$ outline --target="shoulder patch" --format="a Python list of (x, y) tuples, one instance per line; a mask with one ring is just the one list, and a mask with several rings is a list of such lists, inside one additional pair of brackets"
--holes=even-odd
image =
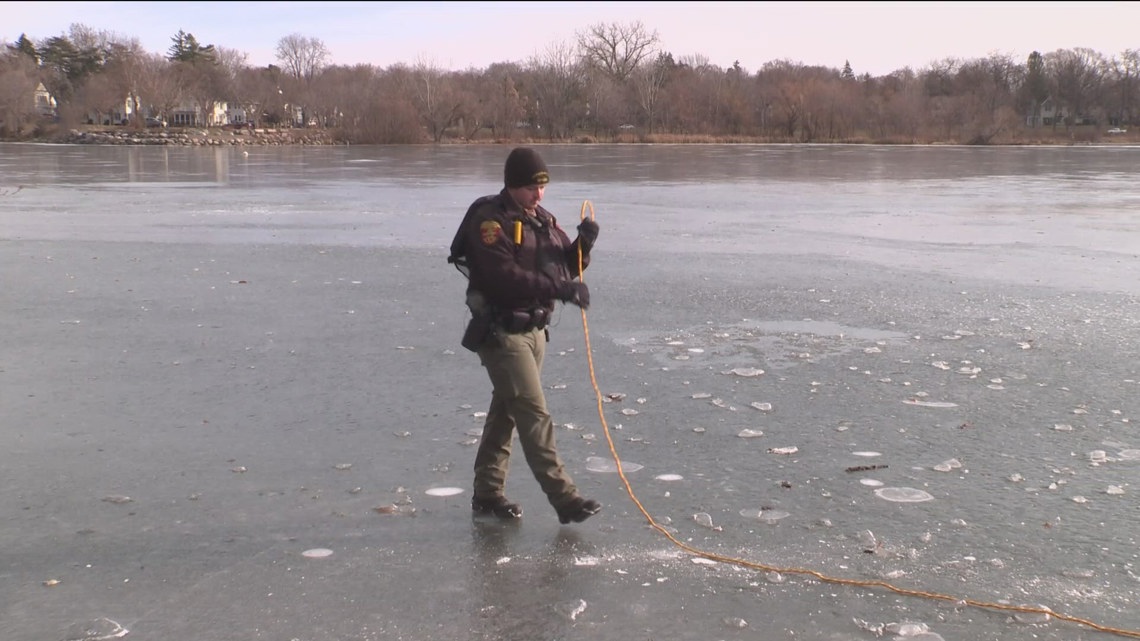
[(500, 224), (496, 221), (484, 221), (480, 226), (480, 233), (483, 243), (487, 245), (495, 244), (502, 232)]

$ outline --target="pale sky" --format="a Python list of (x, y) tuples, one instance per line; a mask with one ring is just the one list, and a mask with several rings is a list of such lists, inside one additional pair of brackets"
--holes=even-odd
[(252, 67), (276, 63), (276, 43), (290, 33), (321, 40), (330, 52), (330, 64), (371, 64), (379, 67), (424, 62), (446, 69), (485, 68), (495, 62), (524, 62), (561, 44), (574, 45), (578, 33), (597, 23), (628, 25), (638, 21), (659, 36), (660, 48), (678, 58), (697, 54), (725, 68), (738, 61), (749, 73), (776, 59), (840, 69), (848, 59), (857, 74), (885, 75), (906, 66), (918, 71), (946, 58), (972, 60), (1002, 53), (1022, 63), (1034, 50), (1044, 54), (1059, 49), (1088, 48), (1109, 57), (1140, 48), (1140, 2), (467, 2), (3, 2), (0, 41), (13, 43), (22, 33), (36, 41), (66, 33), (74, 23), (138, 39), (146, 51), (165, 54), (180, 28), (201, 42), (245, 52)]

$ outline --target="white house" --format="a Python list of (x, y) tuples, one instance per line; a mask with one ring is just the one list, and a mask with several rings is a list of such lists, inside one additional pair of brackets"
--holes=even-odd
[(50, 93), (42, 82), (37, 84), (34, 93), (34, 105), (35, 113), (39, 116), (47, 118), (54, 117), (57, 112), (57, 101)]

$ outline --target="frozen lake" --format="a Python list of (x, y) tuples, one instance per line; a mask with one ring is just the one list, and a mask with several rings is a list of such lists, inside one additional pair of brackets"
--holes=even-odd
[(507, 489), (527, 510), (520, 524), (472, 519), (468, 505), (474, 447), (491, 388), (475, 357), (461, 348), (464, 281), (444, 260), (454, 228), (471, 199), (499, 189), (505, 146), (204, 149), (0, 145), (0, 322), (3, 435), (0, 543), (7, 551), (0, 611), (13, 639), (138, 638), (197, 639), (907, 639), (1064, 641), (1138, 635), (1137, 507), (1140, 311), (1140, 147), (1004, 148), (764, 146), (543, 146), (553, 179), (544, 203), (570, 228), (588, 199), (603, 230), (590, 268), (589, 355), (579, 311), (565, 307), (555, 324), (544, 377), (563, 458), (578, 484), (607, 508), (582, 525), (560, 526), (520, 460)]

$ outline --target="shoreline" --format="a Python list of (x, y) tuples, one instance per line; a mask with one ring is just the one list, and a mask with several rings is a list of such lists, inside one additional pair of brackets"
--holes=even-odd
[[(5, 139), (0, 142), (16, 143), (153, 146), (215, 147), (228, 146), (321, 146), (384, 143), (354, 143), (341, 137), (341, 132), (332, 129), (282, 128), (183, 127), (142, 130), (122, 127), (86, 126), (20, 139)], [(1132, 146), (1140, 144), (1140, 137), (1131, 132), (1124, 135), (1096, 137), (1061, 133), (1040, 132), (1040, 136), (1030, 139), (981, 143), (971, 143), (952, 140), (891, 140), (857, 139), (813, 142), (742, 136), (692, 136), (641, 134), (621, 134), (609, 140), (586, 135), (555, 141), (528, 137), (489, 139), (450, 139), (440, 142), (402, 143), (406, 145), (473, 145), (598, 144), (731, 144), (940, 146), (1007, 147), (1042, 146)]]
[(146, 130), (94, 130), (84, 131), (73, 129), (63, 135), (34, 141), (51, 144), (151, 145), (184, 146), (270, 146), (293, 145), (322, 145), (345, 144), (336, 142), (330, 132), (315, 130), (272, 129), (218, 129), (186, 128), (173, 131), (166, 129), (156, 131)]

